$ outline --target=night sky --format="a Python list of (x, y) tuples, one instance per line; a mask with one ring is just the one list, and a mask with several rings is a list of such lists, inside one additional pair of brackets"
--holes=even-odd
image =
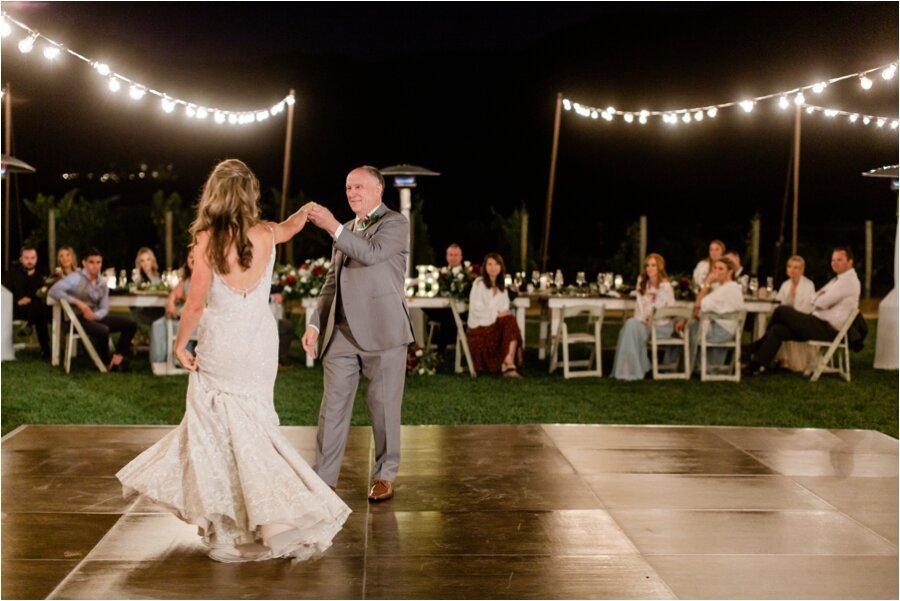
[[(442, 173), (418, 186), (432, 247), (439, 261), (448, 242), (459, 242), (471, 260), (502, 246), (492, 225), (494, 212), (505, 216), (523, 205), (530, 212), (532, 244), (537, 251), (543, 226), (556, 93), (596, 107), (673, 109), (717, 103), (784, 90), (898, 60), (897, 3), (499, 3), (29, 3), (3, 2), (3, 10), (43, 34), (142, 83), (191, 101), (235, 109), (269, 107), (295, 87), (297, 91), (290, 190), (333, 207), (339, 219), (351, 217), (342, 190), (346, 172), (355, 165), (413, 163)], [(763, 221), (763, 270), (769, 269), (785, 191), (794, 117), (769, 101), (748, 114), (732, 108), (693, 126), (595, 121), (563, 113), (549, 267), (595, 272), (606, 268), (622, 242), (626, 227), (644, 213), (649, 216), (650, 250), (663, 250), (673, 272), (688, 271), (712, 237), (744, 251), (751, 216), (758, 211)], [(163, 114), (155, 97), (133, 102), (124, 90), (111, 95), (100, 75), (73, 57), (52, 65), (36, 51), (24, 56), (14, 48), (21, 34), (3, 40), (2, 82), (13, 86), (13, 154), (37, 167), (37, 175), (18, 178), (20, 199), (71, 189), (62, 172), (134, 171), (139, 164), (171, 165), (178, 178), (164, 183), (105, 185), (82, 180), (76, 184), (90, 196), (121, 194), (123, 203), (146, 204), (157, 187), (195, 199), (208, 171), (219, 158), (243, 158), (259, 175), (264, 189), (280, 188), (284, 148), (284, 115), (250, 127), (230, 127)], [(885, 182), (860, 178), (861, 171), (897, 162), (898, 134), (816, 114), (802, 120), (800, 239), (809, 248), (826, 239), (861, 245), (864, 220), (873, 219), (878, 233), (875, 263), (891, 263), (897, 203)], [(898, 111), (897, 77), (887, 83), (876, 75), (874, 88), (865, 93), (855, 78), (829, 87), (812, 101), (825, 106), (896, 118)], [(130, 243), (161, 246), (150, 225)], [(396, 207), (397, 192), (389, 188), (385, 199)]]

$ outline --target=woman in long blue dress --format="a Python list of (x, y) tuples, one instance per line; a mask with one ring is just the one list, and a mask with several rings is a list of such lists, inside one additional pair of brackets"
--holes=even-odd
[[(613, 368), (612, 377), (623, 380), (642, 380), (651, 367), (647, 346), (649, 335), (650, 319), (655, 308), (671, 306), (675, 303), (674, 292), (665, 270), (665, 261), (661, 255), (652, 253), (645, 258), (641, 275), (639, 276), (636, 290), (637, 302), (634, 316), (626, 320), (619, 334)], [(672, 320), (658, 320), (651, 326), (657, 328), (657, 337), (666, 338), (671, 336), (673, 329)]]

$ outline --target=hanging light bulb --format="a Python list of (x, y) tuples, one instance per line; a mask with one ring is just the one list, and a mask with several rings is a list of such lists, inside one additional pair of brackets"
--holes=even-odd
[[(596, 110), (592, 110), (590, 115), (592, 119), (597, 119), (599, 116)], [(605, 114), (604, 112), (604, 116), (605, 118)]]
[(881, 75), (884, 80), (890, 80), (895, 76), (897, 68), (896, 64), (891, 64), (886, 68), (882, 71)]
[(706, 113), (709, 118), (715, 118), (717, 114), (718, 110), (717, 107), (709, 107), (711, 108), (707, 109)]
[(136, 85), (132, 85), (129, 90), (129, 95), (132, 99), (136, 100), (140, 100), (144, 96), (146, 89), (140, 86)]
[(703, 111), (701, 110), (693, 113), (693, 119), (698, 122), (703, 120), (704, 116)]
[(876, 126), (880, 128), (884, 126), (886, 121), (882, 118), (881, 118), (876, 121)]
[(641, 125), (645, 125), (647, 123), (648, 119), (647, 115), (642, 112), (639, 116), (638, 120)]
[(790, 104), (790, 103), (786, 96), (781, 96), (779, 100), (779, 107), (784, 110), (788, 108)]
[(43, 56), (49, 60), (53, 60), (59, 57), (61, 52), (57, 46), (51, 45), (47, 45), (43, 50)]
[(288, 95), (285, 99), (285, 102), (289, 105), (294, 105), (295, 103), (295, 96), (291, 94), (292, 95)]
[(566, 111), (570, 111), (572, 107), (572, 102), (568, 99), (563, 99), (562, 103), (563, 107)]
[(270, 116), (268, 111), (267, 110), (265, 111), (260, 111), (255, 114), (255, 118), (257, 122), (260, 122), (266, 119)]
[(691, 122), (691, 115), (688, 113), (686, 111), (682, 117), (682, 121), (687, 124)]
[(161, 102), (163, 111), (167, 113), (171, 113), (174, 111), (176, 103), (171, 99), (165, 95)]
[(18, 47), (20, 51), (24, 54), (30, 53), (34, 47), (34, 43), (38, 37), (38, 33), (32, 33), (27, 37), (19, 42)]
[(220, 111), (216, 111), (215, 114), (214, 119), (216, 123), (221, 124), (225, 122), (226, 118), (224, 113)]
[(194, 118), (196, 115), (196, 106), (192, 104), (188, 104), (185, 109), (185, 113), (188, 118)]
[(625, 113), (624, 117), (623, 117), (625, 122), (629, 124), (630, 124), (634, 121), (634, 117), (633, 114), (629, 113)]
[(0, 36), (4, 37), (8, 37), (12, 32), (11, 27), (8, 22), (5, 18), (0, 18)]
[(858, 120), (859, 116), (860, 115), (853, 113), (855, 114), (851, 114), (848, 118), (851, 123), (855, 123)]
[(820, 82), (812, 86), (812, 91), (817, 94), (821, 94), (827, 86), (827, 82)]
[(603, 118), (607, 121), (612, 121), (614, 117), (614, 113), (608, 110), (604, 113)]
[(794, 99), (794, 103), (797, 105), (803, 105), (805, 102), (805, 97), (802, 92), (796, 95)]
[(107, 76), (111, 73), (111, 69), (107, 64), (98, 62), (94, 62), (92, 65), (99, 74), (103, 76)]
[(749, 113), (753, 110), (754, 106), (754, 101), (750, 100), (744, 100), (739, 103), (739, 105), (744, 111)]
[(206, 119), (208, 115), (208, 111), (207, 109), (203, 107), (199, 107), (196, 111), (196, 118), (199, 119)]
[(231, 123), (232, 125), (237, 123), (238, 119), (237, 115), (233, 113), (232, 113), (230, 114), (229, 114), (227, 119), (230, 125)]
[(890, 126), (892, 130), (896, 130), (898, 127), (898, 122), (899, 121), (895, 120), (891, 122)]
[(284, 109), (285, 104), (284, 101), (282, 101), (275, 105), (270, 109), (270, 114), (275, 115), (281, 113)]
[(871, 121), (870, 117), (868, 116), (864, 116), (862, 120), (864, 125), (868, 125)]
[(871, 79), (865, 75), (860, 75), (860, 85), (864, 90), (868, 90), (872, 87), (873, 83)]
[(810, 106), (806, 108), (806, 112), (807, 114), (811, 114), (814, 112), (815, 108), (816, 107)]
[(109, 79), (108, 86), (109, 90), (114, 93), (120, 91), (121, 87), (120, 81), (116, 77), (112, 77)]

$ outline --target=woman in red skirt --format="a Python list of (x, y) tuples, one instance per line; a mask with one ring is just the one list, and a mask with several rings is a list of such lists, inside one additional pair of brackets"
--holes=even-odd
[(510, 312), (510, 300), (505, 285), (506, 270), (502, 257), (495, 253), (488, 253), (483, 261), (483, 276), (475, 280), (470, 293), (467, 337), (475, 369), (496, 373), (501, 371), (506, 377), (520, 377), (519, 370), (523, 364), (522, 337), (515, 318)]

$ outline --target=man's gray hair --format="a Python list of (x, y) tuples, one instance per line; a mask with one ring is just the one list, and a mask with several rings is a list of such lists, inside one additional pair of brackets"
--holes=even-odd
[(367, 165), (363, 165), (355, 169), (364, 170), (377, 180), (380, 185), (384, 188), (385, 184), (384, 178), (380, 171), (376, 168), (372, 166)]

